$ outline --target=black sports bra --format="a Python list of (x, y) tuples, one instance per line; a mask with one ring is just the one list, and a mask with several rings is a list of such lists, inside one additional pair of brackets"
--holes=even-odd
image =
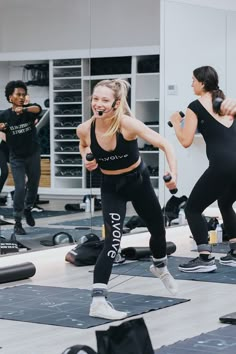
[(100, 168), (106, 170), (116, 170), (123, 169), (127, 168), (137, 162), (139, 158), (139, 151), (138, 146), (137, 139), (128, 141), (124, 139), (123, 135), (119, 132), (117, 132), (116, 137), (116, 145), (115, 149), (111, 151), (107, 151), (103, 149), (98, 143), (96, 138), (95, 129), (95, 119), (91, 125), (90, 136), (91, 140), (91, 144), (90, 148)]

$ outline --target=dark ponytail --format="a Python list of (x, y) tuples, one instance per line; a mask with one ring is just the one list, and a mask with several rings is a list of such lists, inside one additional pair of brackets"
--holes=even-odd
[[(194, 77), (200, 82), (204, 84), (204, 89), (206, 92), (210, 92), (212, 95), (212, 102), (217, 98), (222, 98), (223, 100), (225, 99), (225, 95), (223, 91), (219, 88), (218, 83), (219, 85), (218, 75), (216, 71), (213, 67), (209, 66), (203, 66), (194, 70), (193, 73)], [(221, 115), (220, 108), (219, 109), (215, 109), (213, 105), (213, 111), (218, 114)]]
[[(221, 89), (217, 88), (217, 89), (212, 91), (212, 101), (213, 103), (216, 98), (221, 98), (223, 100), (225, 99), (225, 95), (223, 91)], [(219, 115), (223, 115), (220, 110), (220, 107), (215, 108), (215, 105), (213, 105), (213, 112), (219, 114)]]

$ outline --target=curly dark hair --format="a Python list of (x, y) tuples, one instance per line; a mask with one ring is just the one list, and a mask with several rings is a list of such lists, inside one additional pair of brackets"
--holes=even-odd
[(27, 94), (27, 87), (25, 83), (24, 82), (20, 80), (15, 80), (17, 81), (12, 81), (8, 82), (8, 83), (5, 88), (5, 95), (9, 103), (10, 101), (9, 97), (13, 94), (13, 93), (16, 88), (22, 88), (24, 89), (26, 94)]

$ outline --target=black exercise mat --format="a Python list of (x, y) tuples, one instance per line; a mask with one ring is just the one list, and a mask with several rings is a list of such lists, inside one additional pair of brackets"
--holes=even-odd
[[(29, 227), (25, 227), (26, 235), (16, 235), (16, 239), (24, 246), (29, 249), (45, 249), (45, 246), (41, 242), (45, 240), (50, 242), (54, 234), (61, 232), (65, 232), (70, 234), (77, 243), (81, 237), (92, 232), (96, 234), (97, 236), (101, 237), (101, 231), (89, 230), (69, 229), (57, 228)], [(13, 232), (13, 228), (11, 229), (6, 229), (0, 228), (0, 236), (2, 236), (9, 240)]]
[[(79, 212), (73, 211), (66, 211), (60, 210), (62, 211), (50, 210), (43, 210), (45, 211), (37, 212), (32, 212), (32, 214), (35, 219), (40, 218), (44, 218), (60, 216), (65, 215), (65, 216), (69, 214), (75, 214)], [(8, 218), (12, 219), (13, 217), (13, 208), (7, 208), (1, 207), (0, 210), (0, 215), (2, 215), (5, 217), (3, 218)], [(81, 213), (80, 214), (81, 216)]]
[(218, 353), (231, 354), (236, 354), (236, 326), (230, 325), (223, 328), (218, 329), (213, 331), (201, 334), (192, 338), (177, 342), (173, 344), (168, 346), (164, 346), (159, 349), (155, 350), (155, 354), (214, 354)]
[[(221, 243), (214, 245), (212, 245), (212, 253), (219, 253), (226, 254), (228, 253), (230, 249), (229, 248), (229, 243), (228, 241), (226, 242)], [(197, 249), (193, 249), (192, 251), (197, 252)]]
[[(56, 225), (73, 226), (90, 226), (92, 222), (93, 227), (94, 226), (101, 226), (104, 224), (103, 217), (101, 216), (92, 216), (92, 218), (81, 219), (68, 221), (53, 223), (49, 224), (52, 225)], [(129, 217), (128, 216), (125, 220), (124, 225), (129, 219)]]
[[(21, 285), (5, 288), (0, 290), (0, 318), (4, 319), (35, 323), (76, 328), (87, 328), (96, 326), (111, 322), (111, 320), (93, 318), (88, 315), (91, 301), (91, 291), (85, 289), (56, 287), (32, 285)], [(131, 294), (127, 293), (123, 293), (109, 292), (109, 299), (115, 307), (121, 311), (129, 312), (129, 317), (175, 305), (189, 301), (189, 299), (182, 299)]]
[[(168, 268), (171, 273), (175, 279), (186, 280), (193, 280), (197, 281), (210, 282), (232, 284), (236, 284), (236, 273), (234, 267), (224, 266), (220, 264), (216, 261), (217, 266), (217, 270), (213, 272), (209, 273), (185, 273), (178, 270), (178, 265), (185, 263), (192, 258), (179, 257), (169, 256), (168, 259)], [(150, 277), (154, 277), (154, 276), (149, 269), (151, 262), (145, 261), (135, 261), (137, 262), (126, 263), (118, 265), (115, 267), (113, 267), (112, 273), (115, 274), (133, 276)]]

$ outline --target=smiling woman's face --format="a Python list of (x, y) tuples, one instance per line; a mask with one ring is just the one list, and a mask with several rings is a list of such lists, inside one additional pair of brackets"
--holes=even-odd
[(95, 116), (99, 116), (99, 111), (103, 111), (104, 113), (105, 114), (111, 112), (113, 101), (114, 103), (114, 95), (113, 91), (109, 88), (104, 86), (97, 86), (94, 90), (92, 97), (91, 105), (93, 112)]

